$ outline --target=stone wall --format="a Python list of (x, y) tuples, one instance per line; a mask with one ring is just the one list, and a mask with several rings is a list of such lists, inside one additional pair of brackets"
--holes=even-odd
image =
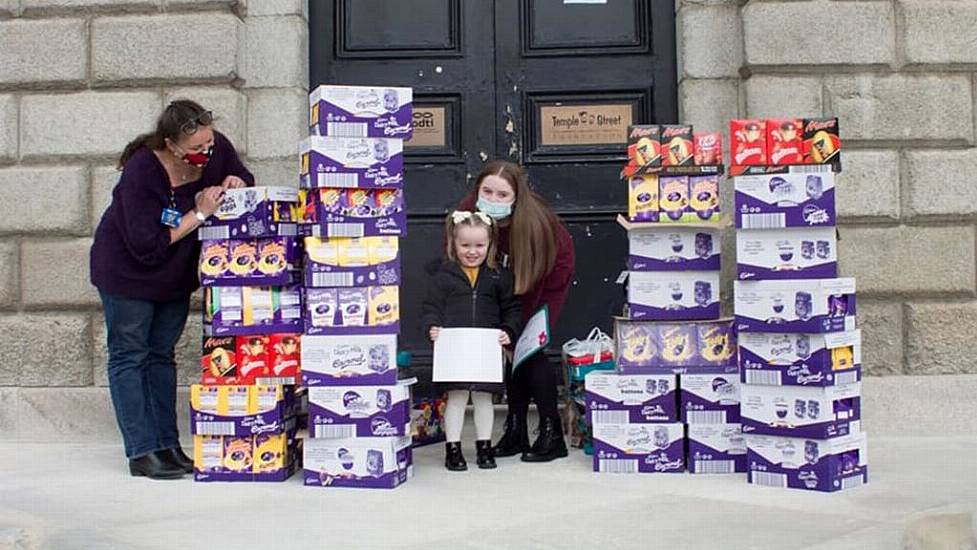
[(841, 118), (844, 172), (838, 177), (839, 259), (843, 275), (857, 277), (859, 317), (863, 330), (863, 361), (868, 375), (977, 373), (977, 360), (968, 351), (977, 334), (977, 302), (975, 298), (975, 223), (977, 216), (977, 161), (974, 88), (977, 77), (977, 2), (962, 0), (752, 0), (676, 0), (681, 120), (726, 132), (729, 118), (823, 115)]

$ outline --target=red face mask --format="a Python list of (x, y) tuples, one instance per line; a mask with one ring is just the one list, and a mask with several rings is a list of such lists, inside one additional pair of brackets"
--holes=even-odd
[(209, 161), (213, 152), (213, 146), (211, 146), (203, 152), (195, 153), (185, 153), (182, 158), (185, 163), (198, 167), (204, 167)]

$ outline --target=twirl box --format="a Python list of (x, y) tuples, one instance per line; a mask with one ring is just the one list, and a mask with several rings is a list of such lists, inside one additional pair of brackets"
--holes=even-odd
[(309, 126), (311, 135), (351, 137), (388, 137), (409, 140), (412, 135), (412, 89), (404, 87), (338, 86), (322, 85), (318, 87), (310, 93), (309, 99), (310, 109)]
[(284, 481), (297, 471), (302, 450), (302, 441), (296, 437), (296, 429), (293, 427), (285, 433), (263, 433), (258, 435), (240, 436), (198, 435), (194, 436), (194, 480), (199, 482), (232, 481), (273, 482)]
[(338, 288), (309, 288), (305, 290), (305, 330), (307, 335), (334, 334), (395, 334), (399, 332), (399, 286), (372, 286), (370, 287)]
[(676, 473), (685, 471), (684, 434), (684, 425), (679, 423), (661, 424), (629, 424), (594, 424), (593, 429), (593, 468), (595, 472), (622, 473)]
[(252, 239), (230, 239), (208, 240), (203, 242), (198, 265), (201, 286), (282, 286), (298, 282), (295, 270), (299, 267), (302, 255), (300, 241), (293, 237), (269, 237)]
[(737, 250), (737, 278), (741, 280), (802, 279), (824, 279), (837, 276), (837, 240), (835, 227), (812, 227), (763, 230), (740, 230), (736, 232)]
[(191, 433), (195, 435), (213, 435), (242, 436), (266, 433), (284, 433), (297, 413), (298, 407), (294, 389), (289, 386), (257, 386), (231, 385), (215, 386), (191, 385), (190, 406)]
[(299, 227), (300, 233), (305, 236), (326, 237), (356, 237), (386, 235), (402, 236), (406, 234), (406, 211), (404, 200), (403, 189), (345, 189), (329, 188), (319, 189), (301, 190), (299, 194), (302, 207), (301, 223)]
[(826, 386), (847, 384), (861, 380), (861, 330), (843, 332), (818, 334), (744, 333), (739, 336), (739, 346), (742, 382), (749, 384), (807, 386)]
[(397, 336), (393, 334), (383, 335), (306, 336), (303, 340), (302, 355), (302, 373), (303, 385), (310, 387), (319, 386), (355, 386), (391, 385), (397, 383)]
[(403, 167), (403, 144), (401, 139), (321, 137), (312, 136), (302, 141), (300, 145), (301, 162), (300, 171), (300, 185), (304, 188), (392, 188), (403, 187), (404, 182)]
[(720, 246), (719, 229), (714, 229), (674, 226), (644, 227), (628, 230), (629, 252), (627, 268), (631, 271), (663, 271), (720, 270)]
[(642, 375), (625, 375), (595, 371), (585, 377), (585, 397), (591, 424), (606, 423), (618, 424), (660, 422), (676, 422), (678, 418), (676, 408), (676, 376), (672, 374)]
[(737, 331), (744, 332), (811, 333), (824, 333), (854, 330), (856, 309), (855, 278), (838, 278), (834, 279), (759, 281), (734, 281), (734, 306)]
[(679, 376), (679, 382), (680, 388), (679, 398), (680, 421), (689, 424), (715, 424), (738, 423), (740, 419), (740, 384), (737, 375), (732, 374), (683, 374)]
[(305, 237), (305, 266), (304, 279), (306, 287), (338, 287), (388, 285), (398, 285), (400, 281), (400, 260), (398, 239), (393, 237), (329, 238)]
[(225, 189), (223, 201), (214, 215), (208, 218), (198, 230), (198, 240), (229, 239), (241, 239), (280, 236), (295, 236), (296, 232), (298, 193), (296, 189), (288, 187), (266, 186)]
[(825, 387), (773, 386), (745, 384), (740, 387), (741, 401), (741, 420), (744, 433), (822, 439), (842, 436), (859, 431), (861, 382), (851, 384)]
[(823, 440), (752, 435), (747, 436), (747, 461), (749, 465), (748, 480), (750, 484), (831, 492), (860, 486), (868, 482), (866, 433), (853, 433), (847, 436), (828, 440)]
[(615, 318), (615, 355), (618, 372), (622, 374), (660, 374), (683, 373), (717, 374), (737, 372), (736, 337), (731, 320), (703, 321), (684, 323), (658, 323)]
[(271, 333), (301, 333), (303, 329), (300, 287), (206, 287), (204, 291), (204, 333), (209, 336), (266, 334)]
[(410, 411), (410, 397), (409, 384), (399, 383), (394, 385), (378, 386), (323, 386), (309, 388), (309, 436), (315, 438), (335, 438), (409, 435)]
[(406, 482), (409, 476), (410, 462), (411, 439), (408, 435), (404, 437), (379, 437), (336, 439), (310, 439), (305, 441), (303, 466), (304, 470), (304, 482), (305, 486), (379, 488), (394, 488)]
[(723, 474), (743, 472), (747, 472), (747, 449), (745, 439), (739, 424), (735, 423), (728, 424), (689, 424), (688, 429), (688, 452), (687, 461), (690, 474)]
[(628, 309), (630, 318), (637, 320), (698, 320), (718, 318), (720, 313), (719, 294), (719, 271), (694, 271), (676, 272), (672, 271), (652, 272), (635, 271), (629, 273), (628, 292)]
[(803, 227), (834, 226), (836, 221), (834, 172), (815, 174), (746, 175), (734, 178), (736, 228), (748, 229), (776, 229), (788, 227)]

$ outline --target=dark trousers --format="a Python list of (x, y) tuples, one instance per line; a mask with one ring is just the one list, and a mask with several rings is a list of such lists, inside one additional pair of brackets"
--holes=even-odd
[(556, 371), (543, 350), (527, 358), (508, 378), (506, 386), (509, 412), (517, 415), (526, 416), (531, 399), (535, 401), (539, 413), (540, 419), (547, 418), (560, 419), (557, 407), (557, 389), (558, 379)]
[(189, 298), (171, 302), (156, 302), (126, 298), (100, 292), (104, 310), (107, 333), (108, 355), (108, 376), (111, 396), (118, 424), (123, 437), (126, 457), (136, 458), (158, 450), (179, 447), (176, 408), (176, 376), (175, 347), (185, 326), (189, 310)]

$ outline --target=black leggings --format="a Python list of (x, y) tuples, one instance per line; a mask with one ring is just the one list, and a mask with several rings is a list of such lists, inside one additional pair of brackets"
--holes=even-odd
[(522, 363), (508, 379), (506, 384), (509, 412), (518, 415), (525, 417), (528, 411), (530, 400), (535, 400), (540, 417), (558, 419), (557, 398), (557, 373), (543, 350), (531, 356)]

